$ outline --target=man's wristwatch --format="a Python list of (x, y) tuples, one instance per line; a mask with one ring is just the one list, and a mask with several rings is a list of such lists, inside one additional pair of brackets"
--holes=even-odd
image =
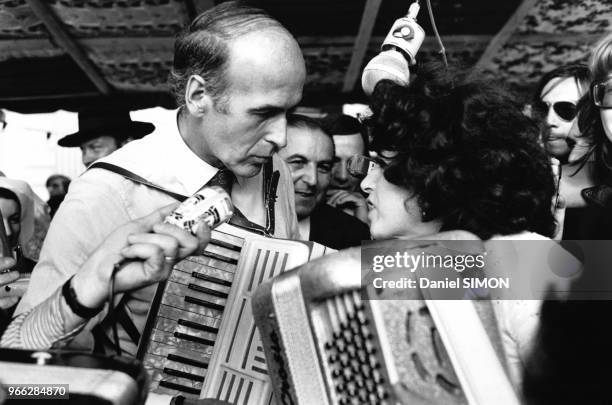
[(74, 276), (71, 276), (64, 284), (62, 288), (62, 295), (73, 313), (80, 317), (85, 319), (89, 319), (95, 316), (103, 309), (103, 305), (97, 308), (91, 308), (83, 305), (79, 302), (74, 289), (71, 284), (71, 282)]

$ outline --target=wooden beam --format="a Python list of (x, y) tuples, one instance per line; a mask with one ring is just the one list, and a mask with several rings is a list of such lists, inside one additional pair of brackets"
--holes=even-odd
[(350, 63), (345, 77), (342, 92), (349, 92), (353, 89), (358, 78), (361, 77), (361, 68), (370, 40), (376, 19), (382, 0), (367, 0), (362, 17), (359, 29), (358, 34), (355, 40), (354, 48)]
[(67, 93), (47, 95), (39, 95), (17, 96), (12, 96), (4, 97), (0, 96), (0, 102), (30, 101), (47, 100), (54, 100), (68, 98), (90, 98), (100, 97), (100, 93), (88, 92), (83, 92), (81, 93)]
[(197, 15), (198, 15), (207, 10), (215, 6), (215, 1), (213, 0), (189, 0), (193, 2), (195, 8), (196, 14)]
[(490, 64), (493, 59), (510, 38), (515, 30), (539, 0), (523, 0), (515, 12), (492, 40), (479, 60), (471, 72), (471, 76), (473, 76)]
[(198, 15), (207, 10), (215, 6), (214, 0), (186, 0), (185, 4), (189, 15), (190, 22), (194, 20)]
[(41, 20), (49, 32), (53, 40), (72, 57), (75, 62), (84, 72), (102, 94), (107, 95), (113, 92), (111, 88), (79, 45), (68, 33), (64, 26), (47, 2), (40, 0), (27, 0), (28, 4), (37, 17)]

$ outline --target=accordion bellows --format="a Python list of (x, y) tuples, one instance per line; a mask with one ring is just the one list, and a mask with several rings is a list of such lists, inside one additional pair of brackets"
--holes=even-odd
[[(470, 301), (440, 301), (426, 300), (416, 294), (413, 299), (369, 299), (373, 294), (361, 286), (361, 253), (360, 249), (352, 249), (318, 259), (277, 277), (260, 286), (253, 297), (253, 313), (262, 338), (275, 395), (279, 404), (360, 404), (431, 403), (440, 404), (477, 403), (518, 404), (516, 396), (501, 362), (500, 343), (495, 320), (483, 318), (479, 306), (491, 304), (486, 300), (475, 305)], [(440, 250), (442, 244), (433, 241), (428, 245), (418, 244), (418, 251)], [(464, 235), (446, 235), (449, 239)]]

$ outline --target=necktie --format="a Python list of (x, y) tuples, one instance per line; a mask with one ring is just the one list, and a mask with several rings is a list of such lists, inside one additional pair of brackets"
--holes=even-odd
[[(232, 185), (233, 185), (235, 178), (234, 174), (228, 169), (219, 169), (215, 175), (210, 179), (206, 186), (219, 186), (231, 196)], [(229, 223), (246, 229), (257, 230), (263, 229), (262, 227), (248, 220), (238, 208), (234, 206), (234, 213), (229, 222)]]

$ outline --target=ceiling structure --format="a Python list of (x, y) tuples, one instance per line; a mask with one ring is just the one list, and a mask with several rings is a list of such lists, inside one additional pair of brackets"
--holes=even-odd
[[(108, 103), (122, 103), (133, 109), (158, 105), (172, 107), (172, 100), (167, 91), (167, 76), (172, 63), (174, 35), (195, 16), (220, 1), (207, 0), (0, 0), (0, 107), (23, 112), (50, 111), (60, 108), (73, 110)], [(509, 84), (526, 93), (543, 72), (565, 63), (585, 61), (592, 43), (612, 29), (612, 0), (431, 0), (437, 26), (446, 48), (449, 64), (469, 69), (476, 67), (487, 76)], [(361, 68), (376, 54), (385, 35), (395, 19), (405, 14), (411, 1), (380, 0), (258, 0), (249, 2), (265, 9), (282, 22), (296, 37), (304, 53), (308, 71), (303, 104), (316, 107), (365, 100), (359, 85)], [(425, 3), (421, 0), (420, 24), (428, 35), (418, 55), (420, 62), (440, 58), (439, 45), (434, 41)]]

